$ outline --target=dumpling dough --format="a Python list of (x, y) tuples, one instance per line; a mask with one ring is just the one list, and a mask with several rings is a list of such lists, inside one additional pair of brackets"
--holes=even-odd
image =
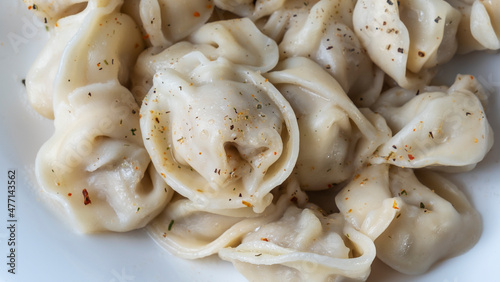
[(415, 175), (412, 169), (405, 169), (387, 165), (373, 165), (365, 168), (337, 195), (335, 200), (341, 212), (348, 222), (352, 223), (356, 228), (374, 240), (377, 251), (377, 257), (394, 269), (405, 274), (420, 274), (426, 271), (437, 261), (460, 254), (471, 248), (478, 240), (481, 233), (481, 220), (479, 215), (469, 202), (465, 196), (455, 185), (438, 174), (428, 171), (417, 171)]
[(256, 1), (253, 5), (251, 1), (216, 1), (222, 8), (232, 11), (241, 16), (246, 16), (253, 20), (263, 33), (275, 40), (279, 45), (281, 59), (300, 56), (307, 57), (314, 60), (333, 76), (340, 84), (356, 105), (365, 107), (371, 105), (379, 95), (383, 84), (384, 73), (372, 63), (353, 31), (352, 20), (352, 12), (356, 1), (321, 0), (305, 1), (291, 0), (287, 1), (279, 0), (272, 1)]
[(448, 2), (454, 7), (461, 12), (462, 16), (457, 33), (457, 37), (459, 45), (458, 53), (466, 53), (477, 50), (482, 50), (487, 49), (492, 50), (496, 50), (500, 49), (500, 2), (495, 0), (445, 0)]
[[(127, 17), (121, 17), (117, 12), (119, 2), (115, 1), (108, 6), (100, 6), (92, 1), (87, 8), (87, 23), (79, 28), (79, 32), (65, 47), (54, 84), (54, 116), (55, 134), (41, 147), (36, 160), (36, 172), (42, 191), (42, 197), (57, 208), (60, 215), (81, 232), (116, 231), (126, 231), (143, 227), (163, 209), (173, 195), (173, 191), (168, 187), (150, 164), (150, 159), (143, 145), (139, 127), (139, 108), (130, 91), (120, 84), (120, 65), (127, 65), (127, 60), (133, 60), (133, 52), (125, 56), (123, 53), (129, 53), (140, 34), (131, 32), (128, 25), (117, 25), (115, 18), (127, 23)], [(116, 26), (110, 27), (106, 22)], [(103, 37), (109, 39), (103, 42)], [(114, 30), (114, 34), (107, 32)]]
[(476, 79), (469, 75), (458, 75), (454, 83), (450, 88), (444, 87), (425, 87), (422, 92), (415, 92), (396, 87), (382, 94), (379, 100), (373, 107), (374, 111), (384, 116), (393, 132), (394, 136), (380, 147), (372, 159), (371, 163), (388, 163), (402, 167), (413, 168), (432, 167), (436, 169), (451, 171), (462, 171), (472, 169), (478, 162), (482, 160), (491, 148), (493, 143), (493, 132), (485, 114), (482, 102), (486, 103), (486, 92)]
[[(137, 57), (144, 47), (138, 28), (134, 21), (128, 16), (119, 12), (122, 1), (113, 1), (95, 0), (89, 2), (85, 9), (79, 13), (62, 18), (57, 21), (57, 26), (51, 28), (50, 38), (28, 72), (26, 79), (26, 87), (30, 103), (35, 110), (45, 117), (54, 119), (54, 96), (62, 85), (68, 85), (68, 89), (62, 90), (64, 96), (70, 91), (87, 83), (85, 77), (94, 82), (105, 82), (110, 79), (118, 78), (121, 84), (127, 86), (129, 82), (129, 71), (133, 66)], [(75, 48), (89, 53), (87, 64), (69, 64), (67, 69), (77, 65), (80, 69), (70, 72), (80, 76), (66, 77), (64, 82), (62, 78), (55, 82), (57, 74), (65, 72), (60, 71), (62, 56), (70, 57), (64, 54)], [(89, 46), (82, 46), (81, 41), (86, 41)], [(81, 56), (77, 51), (73, 51), (76, 57)], [(37, 2), (38, 9), (42, 9), (42, 5)]]
[(375, 257), (375, 248), (372, 240), (353, 228), (337, 213), (326, 216), (321, 213), (316, 206), (310, 205), (303, 209), (291, 205), (279, 220), (264, 225), (244, 237), (242, 243), (235, 248), (226, 248), (219, 251), (219, 256), (224, 260), (232, 262), (238, 270), (250, 281), (338, 281), (345, 279), (352, 281), (362, 281), (366, 280), (370, 272), (371, 263)]
[(214, 0), (215, 6), (223, 10), (228, 11), (241, 17), (247, 17), (253, 20), (270, 15), (273, 12), (290, 2), (293, 2), (290, 0)]
[(415, 89), (428, 83), (432, 77), (432, 68), (450, 60), (457, 50), (456, 32), (460, 19), (460, 13), (443, 0), (403, 0), (397, 1), (361, 0), (356, 3), (353, 16), (354, 30), (373, 62), (377, 65), (400, 86), (406, 89)]
[(205, 209), (196, 203), (177, 194), (165, 210), (154, 220), (148, 226), (148, 232), (159, 245), (173, 254), (182, 258), (195, 259), (215, 254), (223, 248), (238, 245), (244, 235), (270, 222), (278, 220), (283, 214), (289, 205), (304, 205), (307, 200), (305, 193), (301, 191), (296, 181), (289, 181), (273, 191), (276, 200), (261, 213), (240, 213), (234, 210), (214, 209)]
[[(150, 48), (144, 51), (138, 59), (134, 70), (133, 83), (133, 87), (132, 91), (136, 97), (137, 101), (141, 101), (152, 86), (152, 78), (156, 73), (165, 69), (175, 69), (180, 68), (189, 63), (181, 59), (186, 55), (194, 51), (202, 52), (205, 56), (212, 60), (223, 57), (236, 64), (243, 65), (253, 70), (259, 71), (263, 73), (268, 71), (275, 67), (278, 61), (278, 46), (273, 40), (266, 36), (257, 28), (253, 22), (248, 19), (235, 19), (208, 23), (193, 33), (184, 41), (176, 44), (160, 52), (155, 48)], [(194, 64), (198, 63), (195, 59)]]
[(42, 23), (46, 25), (50, 28), (53, 28), (59, 20), (65, 17), (77, 14), (84, 10), (89, 2), (93, 2), (95, 3), (100, 2), (106, 5), (109, 0), (23, 0), (27, 7), (40, 19)]
[(130, 14), (141, 27), (144, 33), (144, 37), (152, 46), (160, 48), (166, 48), (183, 39), (199, 28), (208, 21), (212, 14), (214, 7), (212, 0), (190, 0), (188, 5), (185, 1), (173, 0), (131, 0), (125, 2), (124, 12)]
[(144, 100), (141, 109), (141, 128), (146, 148), (151, 156), (156, 168), (174, 190), (207, 209), (252, 209), (259, 214), (271, 203), (272, 196), (269, 192), (283, 182), (291, 173), (297, 159), (299, 144), (298, 128), (295, 115), (291, 107), (278, 90), (266, 79), (257, 72), (245, 66), (233, 64), (222, 56), (213, 61), (198, 51), (193, 51), (180, 59), (175, 69), (166, 68), (154, 75), (152, 88)]
[[(290, 3), (280, 10), (272, 14), (263, 29), (265, 33), (280, 34), (273, 30), (283, 25), (278, 24), (274, 21), (281, 22), (288, 19), (284, 33), (283, 38), (278, 39), (281, 59), (299, 56), (310, 58), (316, 62), (335, 78), (356, 105), (365, 107), (371, 105), (377, 98), (381, 91), (384, 78), (383, 72), (373, 64), (353, 30), (352, 17), (355, 1), (347, 0), (322, 0), (314, 4), (310, 3), (305, 10), (303, 0), (299, 4), (303, 9), (292, 9), (288, 11)], [(289, 17), (282, 17), (286, 13)]]
[(271, 72), (265, 75), (278, 89), (292, 105), (298, 120), (300, 136), (300, 148), (299, 155), (294, 173), (304, 190), (322, 190), (351, 178), (354, 171), (365, 163), (377, 148), (391, 137), (391, 132), (383, 118), (367, 109), (358, 109), (345, 93), (335, 79), (313, 61), (302, 57), (294, 57), (283, 61)]

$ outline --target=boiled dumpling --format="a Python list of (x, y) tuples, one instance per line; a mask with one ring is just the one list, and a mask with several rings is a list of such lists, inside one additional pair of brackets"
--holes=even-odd
[[(154, 240), (162, 247), (177, 256), (190, 259), (200, 258), (215, 254), (223, 248), (238, 245), (244, 235), (270, 222), (278, 220), (289, 206), (295, 204), (304, 205), (307, 199), (305, 193), (301, 191), (296, 181), (289, 181), (273, 191), (275, 199), (262, 213), (240, 213), (234, 210), (216, 209), (206, 209), (202, 206), (177, 194), (165, 210), (154, 220), (148, 226), (148, 231)], [(238, 201), (238, 198), (232, 198), (231, 201)]]
[(374, 240), (377, 251), (377, 257), (396, 270), (408, 274), (419, 274), (425, 272), (436, 262), (442, 259), (460, 254), (471, 248), (477, 241), (481, 232), (481, 221), (478, 213), (471, 205), (465, 196), (455, 185), (438, 174), (427, 171), (418, 171), (416, 177), (413, 170), (384, 165), (369, 166), (356, 175), (350, 184), (343, 188), (335, 199), (340, 211), (348, 222), (352, 223), (356, 228)]
[(449, 61), (455, 53), (457, 48), (456, 33), (460, 18), (460, 13), (443, 0), (403, 0), (399, 1), (361, 0), (356, 3), (353, 16), (354, 30), (373, 62), (383, 70), (400, 86), (407, 89), (415, 89), (428, 83), (433, 75), (432, 69), (439, 64)]
[(483, 1), (471, 0), (445, 0), (448, 2), (454, 7), (461, 12), (462, 16), (458, 29), (457, 35), (459, 46), (459, 53), (466, 53), (477, 50), (482, 50), (487, 49), (492, 50), (496, 50), (500, 49), (500, 3), (495, 0), (487, 0)]
[(302, 57), (294, 57), (283, 61), (271, 72), (265, 75), (289, 101), (297, 117), (300, 135), (300, 150), (294, 174), (299, 180), (302, 188), (306, 190), (320, 190), (327, 189), (334, 184), (340, 183), (350, 178), (356, 169), (362, 166), (379, 146), (390, 138), (391, 132), (382, 117), (373, 113), (368, 109), (358, 109), (345, 93), (335, 79), (313, 61)]
[(279, 220), (264, 225), (244, 237), (241, 244), (234, 248), (225, 248), (219, 251), (219, 256), (224, 260), (230, 261), (249, 281), (338, 281), (345, 279), (352, 281), (364, 281), (368, 277), (375, 254), (375, 248), (372, 240), (353, 228), (338, 213), (325, 216), (314, 204), (302, 209), (295, 206), (290, 206)]
[[(380, 93), (384, 78), (383, 72), (374, 65), (353, 30), (352, 17), (355, 1), (321, 0), (314, 4), (310, 3), (305, 10), (303, 2), (300, 10), (294, 9), (287, 11), (287, 6), (275, 13), (280, 15), (287, 12), (293, 15), (289, 18), (282, 38), (278, 39), (281, 59), (298, 56), (307, 57), (315, 61), (334, 77), (357, 106), (369, 106), (374, 102)], [(264, 26), (263, 31), (272, 34), (278, 32), (270, 30), (275, 28), (274, 14), (269, 18), (269, 22)], [(284, 21), (283, 17), (279, 17), (279, 21)]]
[(175, 70), (167, 68), (156, 73), (153, 79), (153, 87), (144, 99), (141, 109), (141, 128), (146, 148), (151, 156), (156, 168), (172, 188), (185, 197), (209, 209), (252, 209), (256, 212), (262, 212), (271, 202), (272, 196), (269, 192), (283, 182), (291, 174), (297, 158), (299, 146), (297, 121), (293, 110), (278, 90), (258, 72), (245, 66), (233, 64), (222, 56), (213, 61), (198, 51), (194, 51), (180, 58)]
[[(278, 63), (278, 48), (276, 43), (271, 39), (260, 32), (253, 22), (248, 19), (235, 19), (208, 23), (192, 34), (184, 41), (176, 44), (160, 52), (157, 48), (150, 48), (144, 51), (140, 56), (135, 67), (133, 81), (133, 93), (140, 102), (152, 86), (152, 78), (156, 73), (165, 69), (174, 69), (181, 68), (190, 63), (186, 60), (182, 58), (189, 53), (196, 51), (200, 52), (212, 60), (223, 57), (236, 64), (243, 65), (253, 70), (264, 72), (271, 70)], [(195, 59), (192, 63), (196, 64), (198, 63)]]
[[(77, 87), (85, 85), (87, 81), (102, 82), (117, 77), (122, 85), (129, 85), (129, 73), (144, 45), (137, 26), (130, 17), (119, 12), (122, 1), (103, 1), (95, 0), (89, 2), (84, 10), (76, 14), (59, 19), (56, 26), (51, 30), (50, 38), (30, 69), (26, 78), (26, 84), (29, 101), (34, 109), (47, 118), (54, 118), (54, 97), (61, 87), (67, 87), (63, 92), (62, 96)], [(66, 70), (60, 70), (62, 57), (71, 57), (67, 54), (71, 48), (74, 56), (81, 56), (80, 52), (88, 52), (88, 61), (77, 64), (66, 64)], [(71, 77), (60, 77), (56, 82), (56, 76), (66, 72), (79, 75)], [(88, 46), (81, 44), (82, 40), (87, 42)], [(67, 68), (78, 67), (77, 71)]]
[[(53, 205), (64, 218), (81, 232), (112, 231), (126, 231), (143, 227), (164, 208), (174, 193), (151, 165), (150, 159), (142, 142), (139, 126), (139, 108), (130, 91), (120, 83), (120, 78), (128, 76), (120, 71), (120, 66), (129, 65), (128, 61), (133, 61), (135, 44), (140, 41), (140, 34), (131, 32), (126, 24), (129, 18), (118, 13), (119, 3), (115, 1), (108, 6), (97, 6), (92, 1), (87, 8), (87, 24), (80, 27), (78, 32), (66, 46), (60, 61), (59, 69), (54, 81), (53, 99), (55, 134), (41, 147), (36, 160), (36, 174), (41, 187), (42, 197)], [(124, 25), (115, 25), (118, 18)]]
[(493, 143), (493, 133), (484, 111), (483, 105), (486, 101), (486, 92), (473, 76), (465, 75), (458, 75), (452, 87), (429, 87), (422, 89), (422, 92), (416, 92), (396, 87), (385, 92), (373, 107), (374, 111), (385, 117), (389, 126), (393, 132), (394, 136), (380, 147), (372, 159), (372, 163), (389, 163), (402, 167), (413, 168), (432, 167), (438, 169), (450, 171), (462, 171), (472, 169), (478, 162), (482, 160), (491, 148)]
[(208, 21), (212, 14), (214, 7), (212, 0), (191, 0), (188, 5), (185, 2), (176, 0), (135, 0), (133, 1), (127, 1), (124, 8), (125, 12), (129, 13), (142, 28), (144, 35), (143, 37), (153, 46), (160, 48), (166, 48), (183, 39), (199, 28)]

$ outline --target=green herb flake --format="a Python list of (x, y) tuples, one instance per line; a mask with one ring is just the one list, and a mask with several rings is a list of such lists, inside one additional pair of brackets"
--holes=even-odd
[(421, 202), (420, 203), (420, 208), (425, 209), (425, 205)]
[(169, 224), (168, 229), (168, 231), (170, 231), (174, 223), (174, 220), (172, 219)]

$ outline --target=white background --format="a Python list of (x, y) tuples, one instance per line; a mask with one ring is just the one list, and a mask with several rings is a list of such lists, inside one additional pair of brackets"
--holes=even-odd
[[(29, 107), (22, 81), (48, 35), (47, 31), (30, 13), (21, 0), (15, 1), (2, 1), (0, 5), (0, 156), (0, 281), (244, 281), (243, 277), (228, 263), (221, 261), (216, 257), (193, 261), (178, 259), (160, 249), (143, 230), (121, 234), (80, 235), (73, 232), (46, 209), (36, 194), (38, 188), (33, 178), (33, 164), (38, 149), (51, 135), (53, 130), (52, 121), (42, 118)], [(462, 188), (482, 216), (484, 231), (477, 245), (464, 255), (438, 263), (425, 275), (411, 277), (398, 274), (376, 260), (369, 281), (434, 281), (447, 282), (470, 281), (500, 281), (500, 142), (496, 142), (484, 161), (472, 172), (460, 175), (453, 175), (454, 182)], [(495, 132), (500, 132), (500, 55), (480, 53), (459, 57), (443, 68), (439, 81), (448, 84), (452, 83), (456, 74), (460, 72), (475, 75), (492, 93), (486, 114)], [(7, 229), (7, 173), (8, 169), (15, 169), (17, 174), (16, 211), (16, 275), (7, 273), (9, 248), (7, 240), (10, 233)]]

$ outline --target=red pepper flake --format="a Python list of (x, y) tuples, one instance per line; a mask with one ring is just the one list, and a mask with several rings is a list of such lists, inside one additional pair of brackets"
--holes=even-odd
[(28, 10), (31, 10), (32, 8), (32, 6), (28, 6)]
[(248, 207), (253, 207), (251, 206), (253, 205), (248, 202), (243, 200), (242, 203), (244, 205)]
[(393, 208), (395, 209), (399, 209), (397, 205), (396, 199), (395, 201), (394, 199)]
[(266, 238), (260, 238), (261, 241), (269, 242), (270, 241)]
[(199, 12), (195, 11), (193, 14), (194, 17), (200, 17), (201, 16)]
[(70, 197), (72, 196), (72, 193), (70, 193), (66, 194)]
[(414, 160), (415, 158), (412, 154), (408, 154), (408, 158), (411, 160)]
[(277, 152), (274, 152), (274, 155), (277, 155)]
[(84, 199), (84, 204), (86, 205), (91, 204), (91, 202), (87, 189), (83, 189), (82, 192)]
[(149, 38), (149, 34), (147, 34), (143, 36), (143, 39), (148, 39)]

